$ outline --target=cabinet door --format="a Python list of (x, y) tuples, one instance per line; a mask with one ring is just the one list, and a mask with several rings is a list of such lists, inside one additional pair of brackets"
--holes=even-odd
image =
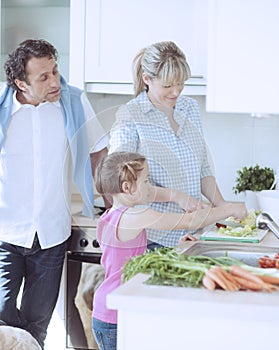
[(275, 0), (236, 0), (232, 1), (216, 0), (210, 0), (209, 7), (208, 71), (207, 88), (207, 111), (246, 113), (279, 113), (278, 87), (279, 83), (279, 47), (278, 43), (279, 25), (279, 2)]
[(86, 0), (86, 28), (85, 61), (85, 82), (132, 83), (132, 72), (131, 67), (133, 59), (140, 49), (154, 42), (169, 40), (174, 41), (185, 53), (192, 72), (193, 79), (206, 78), (206, 34), (207, 0), (175, 0), (171, 1), (161, 0), (143, 0), (136, 2), (129, 0)]

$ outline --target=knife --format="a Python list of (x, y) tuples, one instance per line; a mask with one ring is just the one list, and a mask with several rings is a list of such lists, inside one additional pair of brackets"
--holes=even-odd
[(217, 228), (221, 228), (221, 227), (225, 228), (230, 227), (244, 227), (244, 225), (239, 223), (239, 222), (232, 221), (228, 220), (222, 220), (220, 221), (215, 224)]

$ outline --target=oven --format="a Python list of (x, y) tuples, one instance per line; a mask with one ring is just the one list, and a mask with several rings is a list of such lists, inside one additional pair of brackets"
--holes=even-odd
[(72, 225), (72, 232), (68, 243), (68, 247), (66, 255), (66, 259), (65, 312), (66, 344), (66, 349), (83, 349), (97, 350), (98, 348), (93, 335), (92, 328), (92, 313), (93, 297), (94, 293), (104, 278), (104, 270), (100, 264), (101, 252), (99, 245), (96, 238), (96, 227), (89, 226), (78, 224), (80, 225)]

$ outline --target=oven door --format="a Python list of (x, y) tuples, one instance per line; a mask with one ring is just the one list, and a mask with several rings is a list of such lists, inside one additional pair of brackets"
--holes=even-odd
[(94, 338), (92, 328), (92, 319), (93, 299), (94, 293), (104, 278), (104, 271), (100, 263), (101, 253), (68, 252), (66, 258), (67, 273), (66, 286), (66, 349), (86, 349), (95, 350), (99, 349)]

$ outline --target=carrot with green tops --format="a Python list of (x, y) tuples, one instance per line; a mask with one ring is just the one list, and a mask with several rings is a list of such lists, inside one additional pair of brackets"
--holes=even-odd
[(218, 272), (219, 270), (220, 272), (226, 280), (228, 280), (231, 284), (231, 290), (239, 290), (240, 288), (240, 286), (234, 277), (235, 276), (233, 276), (223, 268), (218, 266), (216, 266), (215, 269), (217, 268)]
[(224, 272), (227, 272), (222, 269), (222, 268), (218, 266), (215, 266), (206, 271), (205, 275), (212, 279), (215, 283), (223, 289), (225, 290), (234, 291), (238, 290), (238, 289), (235, 283), (232, 283), (225, 275), (224, 277)]
[(205, 274), (202, 280), (203, 286), (208, 289), (211, 290), (215, 290), (216, 288), (216, 284), (213, 279), (206, 275)]
[(245, 290), (259, 291), (263, 290), (263, 285), (260, 283), (258, 283), (249, 279), (243, 277), (237, 276), (233, 276), (239, 285), (240, 287), (240, 289)]
[(279, 287), (279, 278), (274, 276), (268, 275), (258, 275), (258, 276), (263, 282), (275, 285), (278, 285)]
[[(229, 267), (230, 272), (238, 281), (240, 284), (240, 281), (246, 285), (250, 282), (249, 285), (252, 287), (247, 289), (258, 290), (263, 290), (268, 291), (270, 292), (274, 290), (274, 286), (270, 284), (265, 282), (261, 279), (259, 275), (256, 275), (244, 269), (239, 266), (234, 265)], [(244, 279), (245, 280), (247, 281), (245, 283)]]

